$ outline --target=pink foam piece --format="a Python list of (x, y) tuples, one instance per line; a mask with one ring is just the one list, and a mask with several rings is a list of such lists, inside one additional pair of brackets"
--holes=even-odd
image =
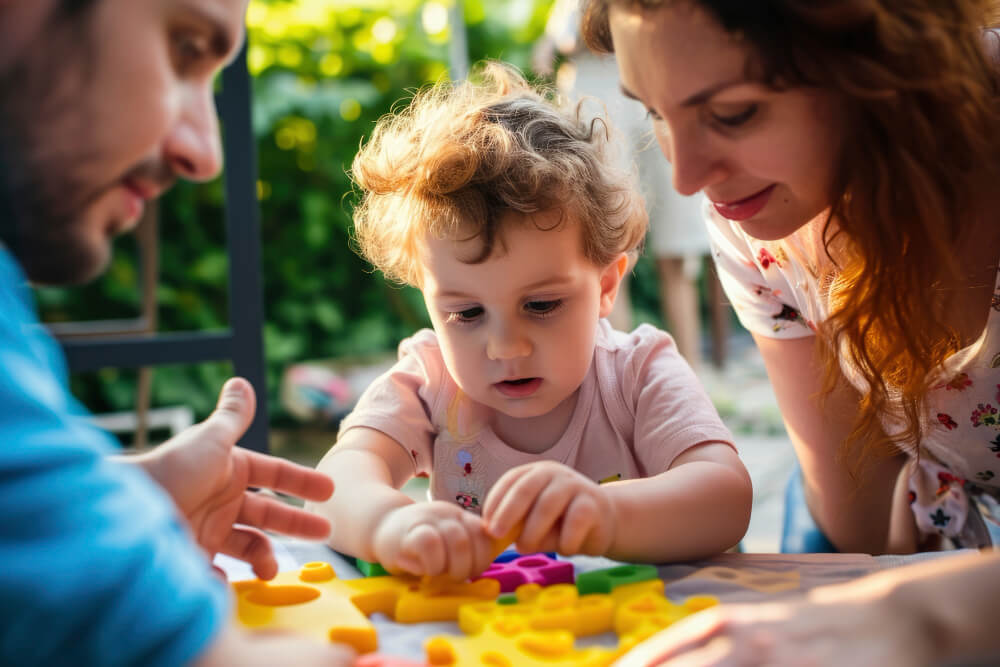
[(479, 577), (495, 579), (500, 583), (501, 591), (505, 593), (514, 591), (518, 586), (529, 583), (536, 583), (543, 586), (561, 583), (573, 583), (575, 578), (572, 562), (553, 559), (544, 554), (533, 554), (523, 556), (505, 563), (494, 563)]
[(376, 654), (369, 654), (358, 657), (354, 664), (355, 667), (429, 667), (425, 661), (416, 661), (408, 659)]

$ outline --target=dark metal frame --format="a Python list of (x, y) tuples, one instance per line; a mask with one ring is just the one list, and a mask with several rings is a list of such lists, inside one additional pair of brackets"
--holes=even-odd
[(229, 267), (228, 284), (229, 306), (229, 329), (216, 332), (184, 332), (149, 335), (110, 335), (62, 340), (70, 370), (87, 371), (108, 367), (128, 368), (171, 364), (231, 360), (236, 374), (249, 380), (257, 392), (257, 409), (253, 422), (240, 443), (244, 447), (263, 452), (268, 451), (267, 388), (263, 341), (264, 314), (262, 293), (260, 223), (256, 184), (257, 178), (256, 152), (252, 124), (251, 82), (246, 62), (247, 47), (245, 43), (240, 54), (222, 73), (222, 90), (215, 100), (225, 136), (223, 144), (225, 167), (224, 175), (226, 194), (225, 216)]

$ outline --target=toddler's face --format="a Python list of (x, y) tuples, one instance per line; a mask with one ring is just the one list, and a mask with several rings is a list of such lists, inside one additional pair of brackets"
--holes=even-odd
[(518, 213), (507, 213), (495, 251), (485, 262), (470, 265), (464, 261), (477, 256), (482, 246), (478, 238), (462, 241), (427, 238), (423, 259), (423, 293), (449, 372), (460, 388), (472, 399), (516, 419), (546, 414), (578, 390), (591, 365), (598, 319), (609, 314), (625, 262), (615, 262), (607, 267), (595, 267), (583, 254), (579, 226), (572, 221), (545, 232), (560, 219), (558, 210), (528, 217)]

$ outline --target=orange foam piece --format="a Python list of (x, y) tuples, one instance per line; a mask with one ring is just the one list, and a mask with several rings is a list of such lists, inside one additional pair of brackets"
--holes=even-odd
[(439, 636), (429, 639), (425, 644), (425, 654), (427, 662), (434, 667), (468, 667), (486, 665), (493, 667), (602, 667), (610, 664), (620, 655), (617, 650), (600, 647), (574, 648), (574, 637), (571, 632), (563, 630), (533, 631), (520, 619), (510, 617), (490, 621), (479, 633), (473, 636), (453, 637)]
[(253, 580), (234, 582), (233, 587), (237, 598), (236, 611), (238, 621), (247, 628), (262, 630), (283, 630), (348, 644), (361, 654), (377, 650), (377, 636), (368, 616), (375, 612), (382, 613), (399, 623), (409, 623), (457, 619), (459, 606), (467, 603), (495, 599), (499, 593), (499, 583), (493, 580), (482, 580), (470, 583), (450, 583), (441, 588), (427, 589), (417, 577), (389, 576), (344, 580), (338, 579), (329, 563), (314, 562), (305, 564), (299, 571), (282, 572), (272, 581)]
[[(695, 596), (678, 605), (664, 597), (662, 580), (649, 580), (617, 587), (610, 593), (595, 593), (581, 596), (574, 585), (558, 584), (545, 587), (529, 583), (516, 590), (516, 603), (504, 604), (494, 601), (468, 604), (460, 608), (458, 622), (466, 637), (435, 636), (425, 644), (426, 659), (433, 666), (489, 665), (497, 667), (527, 665), (608, 665), (647, 637), (677, 620), (719, 602), (711, 596)], [(596, 647), (575, 649), (574, 639), (610, 631), (617, 631), (620, 640), (615, 648)]]

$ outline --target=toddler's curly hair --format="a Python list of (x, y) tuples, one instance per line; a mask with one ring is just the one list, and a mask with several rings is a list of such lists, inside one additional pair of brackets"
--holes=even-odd
[(571, 111), (560, 108), (554, 95), (544, 87), (530, 85), (514, 67), (489, 61), (467, 82), (438, 84), (417, 92), (405, 110), (383, 117), (352, 163), (352, 176), (361, 196), (354, 213), (354, 237), (360, 253), (390, 280), (421, 286), (421, 244), (426, 237), (482, 240), (482, 250), (470, 263), (486, 261), (503, 241), (501, 224), (507, 212), (530, 214), (560, 210), (560, 224), (579, 223), (584, 255), (597, 266), (605, 266), (621, 253), (637, 253), (645, 236), (648, 220), (632, 168), (621, 163), (613, 145), (611, 125), (602, 117), (585, 120), (580, 105)]

